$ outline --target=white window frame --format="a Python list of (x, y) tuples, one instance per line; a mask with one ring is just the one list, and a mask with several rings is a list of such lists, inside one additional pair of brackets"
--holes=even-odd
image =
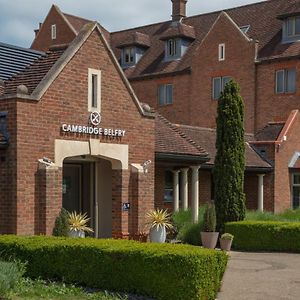
[[(126, 47), (124, 50), (124, 64), (134, 64), (135, 62), (135, 48), (133, 47)], [(128, 58), (129, 58), (127, 62), (126, 57), (127, 53), (128, 54)]]
[(223, 44), (219, 44), (218, 51), (218, 57), (219, 61), (224, 61), (225, 59), (225, 43), (221, 43)]
[(167, 43), (167, 49), (168, 53), (167, 56), (169, 57), (173, 57), (177, 56), (177, 39), (169, 39)]
[(51, 25), (51, 39), (54, 40), (56, 39), (57, 35), (57, 31), (56, 24), (52, 24), (54, 25)]
[[(101, 70), (100, 70), (89, 68), (88, 71), (88, 111), (91, 112), (98, 111), (96, 112), (101, 112)], [(93, 82), (92, 84), (93, 79), (93, 75), (97, 76), (97, 98), (96, 103), (97, 101), (97, 107), (95, 107), (91, 104), (93, 104)]]
[[(295, 68), (291, 68), (289, 69), (284, 69), (276, 70), (275, 75), (275, 93), (278, 94), (291, 94), (295, 93), (297, 88), (296, 84), (297, 82), (296, 70)], [(288, 84), (288, 72), (291, 71), (292, 69), (295, 73), (295, 87), (294, 91), (289, 91), (287, 90)], [(283, 89), (282, 91), (278, 91), (278, 74), (281, 73), (283, 74)]]

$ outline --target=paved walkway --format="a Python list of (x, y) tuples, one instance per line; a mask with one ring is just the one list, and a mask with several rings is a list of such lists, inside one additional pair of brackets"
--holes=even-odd
[(218, 300), (284, 300), (282, 299), (296, 300), (300, 300), (300, 254), (272, 253), (257, 253), (235, 252), (231, 252), (230, 257), (229, 264), (224, 276), (221, 291), (218, 295)]

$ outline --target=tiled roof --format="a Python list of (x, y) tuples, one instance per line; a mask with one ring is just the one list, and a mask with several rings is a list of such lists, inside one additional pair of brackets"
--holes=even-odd
[(208, 156), (208, 153), (200, 146), (182, 132), (161, 115), (157, 114), (155, 120), (155, 153), (161, 153), (185, 155), (204, 157), (204, 158)]
[(139, 32), (135, 32), (128, 36), (126, 40), (122, 41), (120, 45), (118, 45), (118, 48), (123, 48), (123, 47), (136, 45), (144, 47), (149, 48), (151, 44), (149, 36), (145, 34)]
[(255, 134), (255, 140), (258, 141), (276, 141), (279, 135), (285, 124), (285, 122), (273, 122), (275, 123), (270, 123), (260, 130)]
[(37, 51), (6, 44), (0, 42), (0, 80), (6, 80), (18, 73), (31, 64), (36, 60), (44, 55), (44, 53)]
[[(169, 62), (164, 62), (164, 43), (161, 39), (170, 28), (172, 21), (164, 22), (111, 33), (111, 45), (118, 59), (120, 58), (120, 51), (117, 47), (133, 33), (137, 31), (149, 35), (151, 42), (151, 46), (146, 52), (135, 68), (131, 68), (130, 73), (126, 75), (132, 78), (142, 76), (160, 74), (183, 71), (191, 68), (191, 60), (198, 46), (206, 35), (222, 11), (209, 13), (185, 18), (182, 22), (186, 25), (190, 26), (194, 28), (196, 40), (191, 44), (182, 59)], [(225, 10), (225, 11), (239, 27), (250, 25), (247, 35), (254, 40), (259, 40), (258, 58), (263, 60), (267, 58), (277, 58), (298, 55), (300, 54), (300, 43), (281, 44), (281, 35), (282, 21), (277, 18), (282, 12), (288, 10), (289, 12), (298, 11), (300, 0), (270, 0), (258, 3), (247, 5)]]
[[(199, 145), (203, 146), (207, 150), (209, 154), (210, 160), (207, 164), (211, 165), (214, 163), (216, 152), (215, 144), (216, 138), (216, 130), (207, 128), (196, 127), (194, 126), (180, 125), (176, 124), (177, 127)], [(245, 141), (246, 139), (245, 148), (246, 168), (270, 168), (271, 166), (258, 155), (251, 147), (248, 143), (248, 141), (254, 138), (253, 135), (245, 135)]]
[[(77, 33), (77, 35), (82, 28), (82, 27), (88, 23), (92, 22), (94, 21), (86, 19), (76, 16), (65, 13), (62, 14), (67, 18), (67, 19), (73, 27)], [(103, 26), (99, 25), (104, 35), (108, 42), (110, 41), (110, 34)]]
[(5, 82), (5, 94), (15, 94), (19, 85), (25, 85), (28, 89), (30, 95), (33, 91), (45, 76), (51, 68), (59, 58), (65, 50), (65, 47), (62, 48), (57, 48), (49, 51), (38, 59), (33, 62), (30, 66), (26, 68), (21, 72), (11, 78)]
[(165, 40), (170, 38), (181, 37), (193, 40), (196, 38), (194, 28), (191, 26), (184, 24), (180, 22), (173, 22), (168, 29), (164, 32), (160, 38), (161, 40)]

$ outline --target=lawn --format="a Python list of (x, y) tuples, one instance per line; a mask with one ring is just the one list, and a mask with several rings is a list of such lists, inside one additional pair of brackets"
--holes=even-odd
[[(15, 291), (10, 292), (8, 299), (13, 300), (38, 300), (42, 299), (61, 300), (83, 300), (87, 299), (92, 300), (124, 300), (129, 299), (129, 295), (123, 294), (121, 295), (117, 293), (99, 292), (87, 292), (83, 289), (79, 287), (72, 285), (67, 285), (63, 283), (59, 283), (49, 282), (42, 280), (32, 280), (27, 278), (23, 278), (18, 284), (14, 290)], [(142, 299), (138, 297), (134, 298), (130, 297), (130, 299)]]

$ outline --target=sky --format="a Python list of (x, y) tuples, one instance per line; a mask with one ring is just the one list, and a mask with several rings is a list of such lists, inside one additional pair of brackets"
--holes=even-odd
[[(34, 38), (34, 34), (33, 30), (37, 28), (39, 23), (43, 21), (47, 14), (52, 4), (58, 5), (63, 12), (79, 16), (88, 19), (97, 21), (109, 31), (116, 31), (138, 26), (169, 20), (172, 9), (171, 0), (0, 0), (0, 42), (7, 43), (24, 47), (30, 47), (31, 43)], [(261, 0), (188, 0), (187, 7), (187, 16), (190, 16), (204, 13), (263, 1)]]

